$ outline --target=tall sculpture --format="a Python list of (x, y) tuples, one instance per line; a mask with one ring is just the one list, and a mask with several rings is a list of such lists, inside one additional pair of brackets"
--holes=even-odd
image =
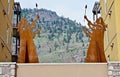
[(90, 42), (87, 54), (86, 61), (87, 62), (106, 62), (106, 60), (104, 52), (104, 37), (105, 25), (103, 19), (101, 17), (96, 20), (95, 24), (92, 24), (91, 21), (88, 20), (87, 16), (85, 16), (83, 17), (87, 20), (89, 28), (93, 31), (92, 32), (88, 31), (84, 26), (83, 28), (84, 32), (90, 37)]
[(36, 25), (36, 21), (40, 18), (39, 17), (38, 15), (35, 20), (29, 25), (26, 23), (28, 22), (25, 18), (21, 18), (21, 19), (18, 25), (18, 31), (20, 35), (20, 49), (18, 57), (18, 63), (38, 63), (39, 62), (37, 54), (35, 45), (33, 39), (37, 33), (38, 33), (40, 29), (36, 30), (33, 34), (32, 30), (35, 26)]

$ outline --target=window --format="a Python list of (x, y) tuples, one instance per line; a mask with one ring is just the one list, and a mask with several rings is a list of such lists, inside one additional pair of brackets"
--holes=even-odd
[(110, 61), (110, 55), (107, 56), (108, 61)]
[(8, 45), (9, 35), (9, 28), (7, 24), (6, 33), (6, 42)]
[(11, 47), (12, 51), (12, 55), (15, 55), (16, 51), (16, 38), (14, 37), (12, 37), (11, 44), (12, 44)]
[(8, 0), (8, 15), (10, 12), (10, 0)]
[(108, 1), (104, 0), (104, 5), (105, 13), (107, 13), (107, 2)]
[(108, 24), (105, 26), (107, 26), (106, 29), (106, 42), (108, 46), (109, 40), (109, 33), (108, 28)]

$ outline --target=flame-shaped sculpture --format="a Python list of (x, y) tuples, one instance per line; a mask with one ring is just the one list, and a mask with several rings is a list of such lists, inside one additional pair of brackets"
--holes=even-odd
[(18, 63), (38, 63), (39, 62), (37, 54), (35, 45), (33, 39), (38, 32), (39, 30), (40, 32), (40, 29), (36, 30), (33, 34), (31, 30), (35, 27), (36, 23), (36, 22), (39, 18), (39, 16), (37, 16), (35, 20), (29, 25), (26, 23), (28, 22), (27, 19), (23, 18), (22, 17), (18, 25), (18, 31), (20, 35), (20, 49), (18, 57)]
[(84, 26), (83, 28), (84, 32), (90, 37), (90, 42), (87, 54), (86, 61), (87, 62), (106, 62), (106, 60), (104, 52), (104, 37), (105, 25), (103, 19), (101, 17), (96, 20), (95, 24), (93, 24), (88, 20), (86, 16), (84, 17), (88, 22), (88, 26), (91, 28), (92, 32), (88, 31)]

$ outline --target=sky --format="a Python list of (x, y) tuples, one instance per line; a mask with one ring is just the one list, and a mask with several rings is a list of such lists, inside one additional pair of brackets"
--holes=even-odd
[(38, 8), (40, 9), (42, 8), (47, 9), (53, 11), (54, 11), (60, 16), (64, 16), (62, 17), (68, 18), (68, 17), (72, 20), (76, 20), (76, 21), (81, 23), (82, 25), (86, 25), (86, 22), (84, 20), (85, 9), (85, 5), (87, 5), (87, 7), (86, 14), (88, 18), (92, 21), (93, 21), (93, 16), (92, 11), (95, 1), (100, 1), (98, 0), (15, 0), (15, 2), (20, 2), (21, 6), (21, 8), (34, 8), (36, 7), (36, 3), (38, 4)]

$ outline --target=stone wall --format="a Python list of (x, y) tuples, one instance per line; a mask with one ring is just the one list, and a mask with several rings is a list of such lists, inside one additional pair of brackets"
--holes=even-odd
[(120, 77), (120, 63), (116, 62), (112, 62), (108, 63), (108, 77)]
[(15, 71), (16, 67), (16, 64), (14, 63), (0, 63), (0, 77), (15, 77), (16, 73), (16, 69)]

